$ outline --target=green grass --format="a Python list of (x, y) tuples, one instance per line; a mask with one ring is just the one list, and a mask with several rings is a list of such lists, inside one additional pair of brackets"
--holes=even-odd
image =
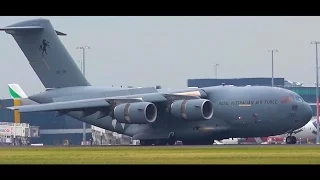
[(21, 147), (5, 148), (0, 148), (0, 163), (5, 164), (320, 164), (320, 147), (313, 147), (297, 146), (293, 147), (279, 146), (267, 146), (235, 148), (229, 147), (186, 147), (180, 146), (182, 147), (31, 147), (25, 148)]

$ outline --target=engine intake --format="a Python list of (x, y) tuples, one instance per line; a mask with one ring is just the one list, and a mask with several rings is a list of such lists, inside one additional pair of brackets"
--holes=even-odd
[(136, 103), (127, 103), (121, 104), (115, 107), (113, 115), (116, 120), (121, 123), (136, 124), (142, 124), (151, 123), (155, 121), (157, 117), (157, 108), (153, 103), (145, 102), (138, 102)]
[(176, 117), (191, 121), (208, 120), (212, 118), (213, 114), (213, 106), (211, 102), (211, 101), (204, 99), (193, 99), (191, 100), (179, 100), (172, 103), (170, 108), (171, 114), (175, 116)]

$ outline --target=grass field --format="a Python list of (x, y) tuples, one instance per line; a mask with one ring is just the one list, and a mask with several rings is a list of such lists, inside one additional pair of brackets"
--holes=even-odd
[(4, 148), (0, 148), (0, 163), (5, 164), (320, 164), (320, 147), (292, 146), (278, 146), (236, 147), (149, 147), (130, 147), (124, 147), (29, 147), (25, 148), (21, 147)]

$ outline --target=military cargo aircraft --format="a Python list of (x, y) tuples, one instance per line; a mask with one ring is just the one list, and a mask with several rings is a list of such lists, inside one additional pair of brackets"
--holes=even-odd
[(53, 111), (57, 112), (57, 116), (67, 115), (92, 125), (111, 131), (130, 136), (135, 140), (140, 140), (140, 145), (173, 145), (178, 139), (186, 145), (201, 145), (213, 144), (214, 140), (219, 140), (230, 138), (262, 137), (288, 133), (288, 142), (295, 143), (297, 139), (290, 134), (295, 130), (305, 125), (312, 118), (312, 108), (297, 94), (284, 88), (255, 86), (242, 87), (228, 86), (224, 85), (211, 87), (161, 91), (153, 87), (131, 88), (97, 87), (90, 84), (83, 75), (73, 59), (58, 37), (66, 34), (54, 29), (49, 20), (40, 18), (16, 23), (0, 29), (13, 37), (24, 54), (35, 72), (46, 89), (46, 91), (36, 94), (19, 98), (21, 106), (5, 107), (10, 110), (17, 110), (23, 113), (34, 112)]

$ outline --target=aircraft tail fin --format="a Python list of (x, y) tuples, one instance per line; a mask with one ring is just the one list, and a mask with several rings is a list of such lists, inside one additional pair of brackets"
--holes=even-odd
[(11, 96), (11, 98), (16, 99), (24, 98), (28, 98), (28, 97), (22, 89), (18, 84), (8, 84), (9, 91)]
[(8, 26), (4, 28), (0, 28), (0, 31), (4, 31), (8, 34), (11, 34), (24, 54), (28, 60), (31, 66), (46, 89), (47, 88), (57, 88), (77, 86), (90, 86), (90, 84), (83, 75), (79, 68), (57, 35), (67, 35), (59, 31), (55, 31), (50, 21), (46, 19), (34, 19), (32, 20), (24, 21)]

